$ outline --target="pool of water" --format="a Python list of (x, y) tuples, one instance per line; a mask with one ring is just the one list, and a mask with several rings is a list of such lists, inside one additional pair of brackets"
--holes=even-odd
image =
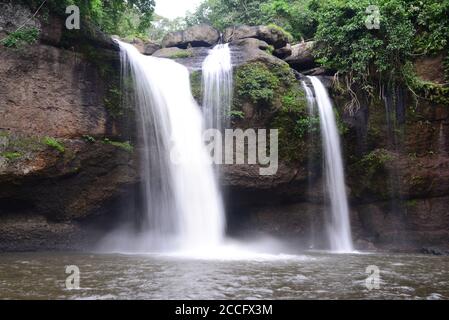
[[(449, 257), (399, 254), (332, 254), (320, 252), (307, 252), (299, 255), (269, 255), (237, 256), (233, 258), (218, 255), (210, 258), (185, 255), (133, 254), (23, 253), (0, 254), (0, 299), (7, 299), (449, 299)], [(76, 265), (80, 271), (80, 288), (72, 290), (66, 289), (66, 269), (67, 265)], [(378, 289), (369, 290), (366, 284), (368, 266), (376, 266), (380, 272)]]

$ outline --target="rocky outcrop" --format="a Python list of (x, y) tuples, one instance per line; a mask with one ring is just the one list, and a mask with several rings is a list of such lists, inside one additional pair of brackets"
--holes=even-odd
[[(145, 41), (141, 39), (137, 38), (135, 38), (130, 41), (126, 41), (126, 39), (120, 39), (121, 41), (128, 42), (133, 45), (138, 49), (141, 54), (148, 55), (152, 55), (157, 51), (161, 49), (161, 45), (158, 44), (150, 41)], [(112, 37), (116, 38), (120, 37), (114, 36)]]
[(232, 42), (238, 40), (252, 38), (262, 40), (271, 45), (276, 49), (278, 49), (286, 46), (289, 41), (289, 38), (287, 34), (281, 30), (277, 28), (269, 26), (238, 26), (234, 27), (226, 28), (223, 33), (223, 42)]
[[(0, 173), (0, 250), (68, 249), (88, 242), (84, 224), (104, 216), (113, 215), (121, 198), (138, 183), (137, 166), (132, 146), (124, 141), (131, 140), (134, 134), (127, 110), (120, 105), (119, 55), (115, 43), (96, 28), (84, 21), (81, 29), (70, 31), (64, 28), (64, 20), (51, 13), (47, 18), (38, 15), (27, 22), (38, 30), (38, 39), (29, 43), (10, 43), (11, 47), (0, 45)], [(0, 25), (6, 37), (15, 30), (5, 15), (8, 11), (0, 11)], [(31, 17), (32, 13), (24, 6), (5, 4), (15, 12), (26, 12), (22, 16)]]
[(313, 69), (318, 66), (313, 55), (313, 51), (314, 41), (305, 42), (294, 45), (291, 48), (291, 55), (284, 59), (290, 66), (296, 70), (301, 72), (307, 70)]
[(218, 42), (220, 35), (218, 31), (209, 25), (205, 24), (199, 24), (201, 25), (196, 25), (186, 29), (186, 30), (170, 33), (166, 35), (162, 41), (162, 45), (164, 48), (175, 47), (183, 48), (184, 49), (190, 47), (208, 47), (212, 46)]

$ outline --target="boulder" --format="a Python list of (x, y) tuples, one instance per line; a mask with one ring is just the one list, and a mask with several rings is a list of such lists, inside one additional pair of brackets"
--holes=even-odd
[(187, 49), (182, 49), (175, 47), (171, 47), (169, 48), (163, 48), (157, 51), (152, 55), (155, 57), (172, 59), (188, 68), (188, 69), (192, 71), (201, 69), (203, 61), (207, 56), (210, 48), (200, 47), (194, 47)]
[(247, 26), (243, 26), (231, 27), (225, 29), (223, 34), (223, 38), (224, 42), (231, 42), (237, 40), (251, 38), (255, 38), (264, 41), (276, 49), (282, 48), (286, 46), (289, 41), (289, 36), (284, 32), (280, 29), (268, 26)]
[(152, 55), (162, 47), (158, 44), (151, 42), (145, 42), (144, 45), (142, 53), (145, 55)]
[(233, 53), (233, 65), (239, 65), (259, 61), (269, 64), (274, 65), (285, 65), (285, 62), (277, 58), (268, 52), (269, 45), (264, 41), (253, 38), (246, 38), (233, 41), (229, 44)]
[(295, 69), (298, 71), (308, 70), (317, 67), (317, 64), (313, 55), (313, 48), (314, 42), (310, 41), (311, 42), (305, 42), (297, 44), (292, 46), (292, 52), (290, 56), (284, 59), (288, 63)]
[(281, 59), (284, 59), (288, 57), (292, 54), (292, 48), (290, 44), (285, 45), (287, 46), (274, 50), (273, 55)]
[(135, 46), (139, 51), (141, 53), (145, 55), (152, 55), (157, 51), (161, 49), (161, 46), (157, 44), (150, 41), (145, 41), (141, 39), (137, 38), (132, 39), (131, 41), (127, 41), (126, 39), (121, 39), (120, 37), (114, 36), (113, 37), (125, 42), (127, 42)]
[(179, 31), (170, 33), (165, 36), (162, 42), (162, 47), (166, 48), (173, 47), (183, 48), (184, 49), (190, 47), (209, 47), (214, 45), (219, 41), (220, 35), (218, 31), (211, 26), (206, 24), (202, 24), (193, 26), (183, 31)]

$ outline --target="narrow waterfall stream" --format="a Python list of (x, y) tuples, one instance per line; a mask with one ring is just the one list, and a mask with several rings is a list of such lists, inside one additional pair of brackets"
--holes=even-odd
[(349, 252), (353, 251), (353, 247), (349, 216), (349, 209), (347, 197), (340, 140), (332, 104), (326, 89), (321, 81), (316, 77), (308, 77), (311, 82), (315, 95), (314, 97), (311, 90), (305, 90), (309, 105), (312, 110), (316, 107), (319, 114), (323, 149), (326, 187), (326, 191), (329, 198), (331, 215), (327, 227), (327, 231), (330, 244), (331, 250), (335, 252)]
[(133, 101), (140, 116), (138, 123), (139, 133), (143, 138), (142, 159), (143, 194), (145, 199), (145, 214), (142, 223), (146, 227), (142, 230), (143, 244), (132, 240), (131, 248), (142, 250), (183, 250), (192, 251), (212, 248), (220, 244), (224, 236), (224, 219), (223, 204), (207, 151), (202, 139), (203, 121), (200, 109), (192, 97), (188, 69), (172, 60), (151, 57), (140, 54), (135, 47), (126, 43), (120, 42), (123, 76), (132, 80), (134, 84), (134, 94)]
[(220, 130), (229, 126), (230, 113), (231, 109), (233, 87), (232, 86), (232, 67), (231, 52), (228, 44), (219, 44), (212, 49), (202, 65), (203, 83), (203, 111), (206, 123), (206, 129), (214, 128)]

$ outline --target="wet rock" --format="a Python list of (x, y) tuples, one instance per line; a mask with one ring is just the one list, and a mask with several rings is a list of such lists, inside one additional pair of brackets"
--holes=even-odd
[(186, 29), (186, 30), (170, 33), (165, 36), (162, 42), (162, 47), (166, 48), (173, 47), (183, 48), (184, 49), (190, 47), (209, 47), (214, 45), (218, 42), (220, 35), (218, 31), (211, 26), (206, 24), (199, 24), (201, 25), (196, 25)]

